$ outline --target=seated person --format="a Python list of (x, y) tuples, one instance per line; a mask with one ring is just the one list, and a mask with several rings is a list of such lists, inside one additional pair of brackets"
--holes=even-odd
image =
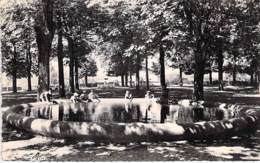
[(43, 91), (40, 95), (40, 101), (45, 102), (51, 102), (52, 98), (52, 90), (50, 89), (47, 91)]
[(145, 98), (148, 99), (154, 98), (154, 95), (149, 92), (151, 91), (147, 91), (145, 95)]
[(80, 100), (84, 101), (88, 101), (88, 99), (87, 92), (85, 90), (79, 97)]
[(133, 98), (132, 99), (132, 94), (127, 90), (125, 94), (125, 99), (129, 99), (131, 102)]
[(196, 122), (200, 121), (205, 120), (204, 112), (204, 108), (205, 108), (203, 105), (204, 102), (202, 101), (195, 101), (191, 103), (192, 107), (193, 117), (194, 122)]
[(75, 92), (73, 95), (74, 96), (71, 96), (70, 100), (75, 103), (76, 102), (80, 102), (81, 100), (79, 98), (79, 94)]
[(88, 101), (91, 102), (100, 102), (100, 100), (97, 94), (95, 93), (94, 92), (92, 89), (88, 95)]
[(157, 103), (161, 101), (159, 100), (154, 98), (154, 94), (151, 94), (150, 91), (146, 91), (146, 93), (144, 97), (145, 99), (151, 102), (157, 102)]

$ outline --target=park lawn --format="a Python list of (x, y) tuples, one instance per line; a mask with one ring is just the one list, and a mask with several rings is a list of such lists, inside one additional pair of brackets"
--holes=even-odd
[[(235, 104), (237, 103), (242, 104), (253, 104), (260, 105), (260, 95), (256, 94), (254, 88), (242, 87), (231, 89), (231, 87), (227, 87), (225, 91), (218, 91), (217, 87), (205, 87), (205, 94), (204, 96), (206, 101), (217, 102), (225, 102)], [(31, 92), (18, 92), (17, 94), (9, 93), (2, 93), (2, 107), (19, 104), (32, 102), (36, 102), (37, 95), (35, 90)], [(122, 88), (116, 87), (118, 88), (110, 88), (106, 89), (98, 88), (94, 88), (95, 90), (101, 98), (123, 98), (127, 88)], [(175, 87), (169, 87), (170, 93), (173, 93), (175, 98), (179, 99), (191, 99), (192, 95), (193, 87)], [(138, 91), (132, 88), (128, 88), (132, 93), (134, 98), (139, 98), (144, 97), (145, 93), (145, 88)], [(160, 97), (161, 91), (159, 87), (152, 87), (151, 89), (155, 96), (156, 97)], [(53, 92), (55, 98), (59, 98), (58, 92)], [(69, 93), (65, 97), (68, 98), (73, 94)], [(88, 90), (90, 89), (92, 88), (88, 88)]]
[[(184, 141), (174, 142), (165, 142), (151, 143), (147, 142), (122, 144), (106, 144), (90, 142), (67, 142), (63, 140), (36, 136), (14, 129), (5, 122), (2, 127), (2, 159), (7, 160), (32, 160), (67, 161), (129, 161), (160, 161), (183, 160), (212, 160), (216, 161), (227, 160), (260, 160), (260, 131), (257, 132), (256, 135), (248, 139), (247, 138), (241, 139), (236, 137), (230, 140), (214, 142), (202, 142), (192, 143)], [(246, 91), (225, 91), (219, 92), (214, 88), (210, 88), (205, 91), (206, 100), (214, 102), (244, 103), (251, 104), (260, 105), (260, 97), (248, 95)], [(36, 92), (31, 92), (29, 93), (19, 93), (15, 95), (11, 93), (3, 94), (3, 106), (7, 106), (24, 103), (32, 102), (36, 101)], [(178, 88), (169, 89), (174, 92), (175, 92), (176, 96), (183, 99), (191, 97), (192, 89), (188, 87), (186, 88)], [(108, 94), (108, 93), (118, 95), (115, 97), (123, 97), (125, 89), (117, 89), (115, 90), (97, 90), (101, 98), (103, 97), (101, 93)], [(142, 90), (137, 94), (136, 92), (132, 93), (141, 96), (146, 91)], [(156, 88), (154, 92), (157, 97), (160, 93), (160, 90)], [(246, 95), (248, 96), (237, 96), (237, 94)]]

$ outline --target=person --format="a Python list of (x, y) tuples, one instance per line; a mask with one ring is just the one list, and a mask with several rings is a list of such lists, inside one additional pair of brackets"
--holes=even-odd
[(125, 94), (125, 99), (127, 99), (131, 101), (132, 101), (133, 97), (132, 99), (132, 93), (131, 95), (130, 91), (127, 90)]
[(145, 95), (145, 98), (148, 99), (154, 98), (154, 95), (149, 93), (151, 92), (149, 91), (147, 91)]
[(84, 90), (82, 94), (80, 94), (79, 99), (82, 101), (88, 101), (87, 92), (85, 91)]
[(153, 101), (152, 98), (153, 100), (153, 95), (150, 94), (150, 91), (147, 91), (145, 95), (145, 107), (146, 109), (145, 114), (145, 118), (146, 120), (151, 119), (151, 109)]
[(228, 119), (228, 109), (229, 109), (227, 104), (225, 103), (222, 104), (216, 109), (215, 116), (217, 120), (221, 120)]
[(80, 102), (79, 95), (79, 94), (75, 92), (71, 97), (70, 100), (75, 103), (76, 102)]
[(193, 118), (194, 122), (196, 122), (200, 121), (205, 120), (204, 111), (204, 107), (205, 109), (204, 105), (203, 107), (204, 101), (196, 101), (192, 102), (192, 104)]
[(43, 91), (40, 95), (40, 101), (45, 102), (51, 102), (52, 98), (52, 90), (50, 89), (47, 91)]
[(150, 91), (146, 91), (145, 98), (145, 99), (149, 99), (150, 97)]
[(96, 94), (92, 89), (88, 95), (88, 101), (91, 102), (100, 102), (100, 100), (97, 94)]
[(125, 110), (127, 114), (132, 107), (132, 99), (133, 101), (132, 94), (130, 93), (131, 92), (127, 90), (125, 94), (125, 101), (126, 99), (125, 104)]

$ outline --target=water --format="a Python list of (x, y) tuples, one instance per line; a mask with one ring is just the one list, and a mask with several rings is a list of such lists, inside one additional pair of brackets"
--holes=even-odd
[(111, 104), (105, 103), (64, 103), (55, 105), (53, 104), (45, 105), (29, 108), (24, 109), (22, 114), (35, 118), (49, 119), (54, 120), (64, 121), (85, 122), (112, 123), (130, 123), (134, 122), (155, 123), (165, 123), (165, 122), (182, 124), (187, 123), (191, 123), (199, 121), (217, 120), (216, 113), (216, 107), (200, 109), (200, 108), (184, 107), (180, 105), (166, 106), (162, 106), (158, 103), (146, 104), (134, 103), (128, 102), (126, 103)]

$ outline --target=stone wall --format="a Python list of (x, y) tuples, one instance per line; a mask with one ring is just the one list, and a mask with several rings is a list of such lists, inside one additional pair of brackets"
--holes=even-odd
[[(27, 132), (57, 138), (68, 138), (78, 140), (90, 140), (98, 142), (116, 142), (121, 143), (126, 142), (157, 141), (165, 141), (188, 140), (201, 140), (224, 139), (234, 136), (245, 135), (243, 134), (249, 135), (255, 132), (259, 126), (260, 122), (260, 110), (254, 108), (248, 109), (243, 117), (242, 117), (219, 121), (200, 122), (189, 124), (179, 125), (175, 123), (119, 123), (107, 124), (95, 123), (62, 121), (42, 119), (38, 119), (25, 116), (19, 113), (23, 108), (39, 105), (47, 105), (47, 103), (31, 103), (8, 108), (7, 107), (3, 113), (3, 120), (12, 125)], [(142, 103), (142, 100), (138, 101)]]

